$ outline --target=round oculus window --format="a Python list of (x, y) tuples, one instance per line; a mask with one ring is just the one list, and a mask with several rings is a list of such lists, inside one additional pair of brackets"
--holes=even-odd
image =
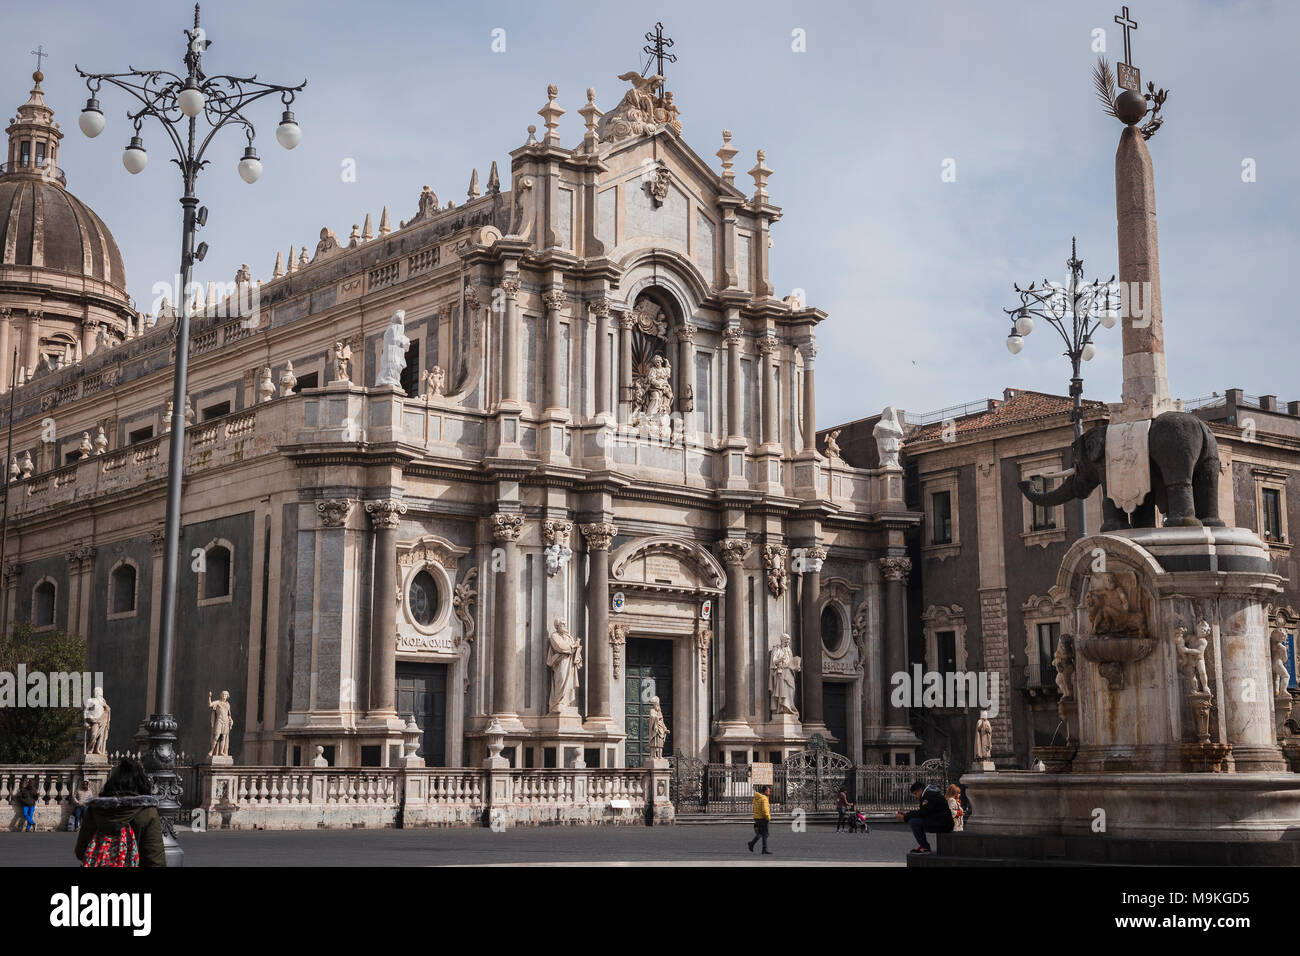
[(424, 627), (431, 626), (437, 616), (439, 606), (439, 597), (437, 585), (432, 575), (426, 570), (420, 570), (411, 581), (408, 602), (411, 616), (416, 623)]
[(834, 652), (839, 650), (843, 639), (841, 616), (832, 606), (825, 606), (822, 612), (821, 619), (821, 630), (822, 642), (828, 651)]

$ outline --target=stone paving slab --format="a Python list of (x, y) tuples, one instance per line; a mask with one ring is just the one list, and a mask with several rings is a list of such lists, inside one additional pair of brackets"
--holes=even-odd
[[(832, 828), (814, 826), (799, 834), (782, 825), (773, 826), (769, 844), (774, 854), (766, 857), (745, 849), (753, 830), (726, 824), (683, 827), (556, 827), (511, 829), (499, 833), (483, 828), (401, 830), (221, 831), (197, 833), (181, 830), (178, 835), (186, 854), (186, 866), (265, 866), (646, 865), (672, 866), (711, 865), (903, 865), (913, 839), (901, 825), (875, 825), (869, 835), (838, 833)], [(0, 833), (0, 867), (75, 866), (73, 833)]]

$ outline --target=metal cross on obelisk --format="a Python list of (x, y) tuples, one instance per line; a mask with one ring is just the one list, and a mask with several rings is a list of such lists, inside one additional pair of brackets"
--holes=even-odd
[[(674, 41), (664, 35), (662, 22), (657, 22), (654, 31), (645, 33), (645, 38), (648, 42), (642, 52), (648, 55), (647, 65), (643, 70), (643, 75), (647, 74), (651, 68), (651, 64), (657, 62), (657, 68), (656, 72), (660, 77), (664, 76), (664, 62), (675, 63), (677, 59), (675, 55), (666, 51), (674, 45)], [(660, 86), (660, 96), (662, 97), (663, 82)]]
[(49, 54), (43, 51), (43, 44), (38, 46), (37, 51), (28, 51), (33, 55), (37, 57), (37, 73), (41, 72), (41, 62), (43, 58), (48, 56)]
[(1130, 30), (1136, 30), (1138, 26), (1137, 22), (1130, 17), (1128, 6), (1123, 6), (1121, 14), (1114, 17), (1114, 22), (1121, 26), (1123, 32), (1124, 52), (1124, 60), (1117, 64), (1118, 84), (1120, 88), (1137, 92), (1141, 92), (1140, 70), (1132, 64)]

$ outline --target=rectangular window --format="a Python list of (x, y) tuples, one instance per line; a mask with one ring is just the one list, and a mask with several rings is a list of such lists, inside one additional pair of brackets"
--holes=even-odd
[(955, 673), (957, 669), (956, 654), (956, 635), (954, 631), (941, 631), (936, 634), (936, 642), (937, 656), (936, 667), (938, 671), (944, 674)]
[(32, 144), (28, 141), (22, 141), (20, 144), (20, 165), (25, 167), (30, 165), (31, 157), (30, 149)]
[(702, 433), (711, 434), (713, 430), (713, 422), (711, 412), (711, 383), (712, 355), (707, 352), (700, 352), (695, 355), (696, 367), (696, 379), (694, 391), (694, 405), (696, 413), (696, 429)]
[(932, 493), (931, 500), (932, 544), (947, 544), (952, 542), (951, 492), (946, 491)]
[(133, 444), (147, 441), (153, 438), (154, 432), (152, 425), (131, 431), (128, 436), (128, 444)]
[(1282, 542), (1281, 504), (1281, 490), (1276, 488), (1262, 488), (1262, 497), (1263, 512), (1262, 519), (1265, 540)]
[(313, 389), (319, 387), (318, 382), (318, 372), (312, 372), (297, 378), (297, 382), (293, 390), (295, 394), (305, 389), (311, 388)]
[(1046, 622), (1037, 624), (1037, 647), (1039, 670), (1039, 686), (1052, 686), (1055, 682), (1056, 671), (1052, 662), (1056, 646), (1059, 640), (1060, 628), (1059, 622)]
[(229, 401), (225, 401), (203, 408), (202, 420), (206, 421), (215, 418), (221, 417), (230, 413), (231, 409)]
[(36, 144), (36, 150), (35, 154), (36, 160), (35, 164), (37, 168), (43, 168), (45, 164), (45, 142), (40, 142)]
[[(1052, 507), (1046, 506), (1032, 505), (1031, 531), (1054, 529), (1056, 527)], [(1045, 479), (1040, 474), (1031, 478), (1035, 490), (1041, 493), (1050, 490)]]

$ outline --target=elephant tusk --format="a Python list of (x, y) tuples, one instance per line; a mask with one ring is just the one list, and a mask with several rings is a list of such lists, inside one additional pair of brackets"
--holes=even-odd
[(1062, 471), (1047, 473), (1043, 473), (1037, 476), (1044, 480), (1052, 479), (1065, 478), (1075, 475), (1075, 467), (1070, 468)]

